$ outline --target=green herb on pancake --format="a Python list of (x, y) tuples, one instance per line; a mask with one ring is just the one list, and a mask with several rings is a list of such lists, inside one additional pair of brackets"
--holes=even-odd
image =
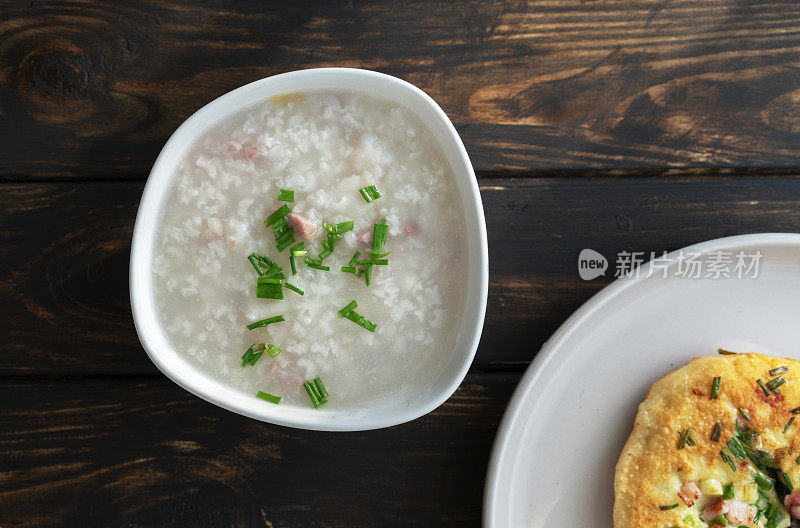
[(723, 427), (722, 423), (717, 422), (714, 427), (712, 431), (710, 439), (714, 442), (718, 442), (720, 438)]
[(768, 397), (771, 395), (768, 388), (767, 387), (761, 379), (757, 379), (757, 383), (762, 390), (764, 394)]
[(726, 464), (728, 464), (733, 471), (736, 472), (737, 470), (736, 466), (734, 462), (727, 453), (724, 452), (724, 450), (722, 450), (719, 452), (722, 459)]
[(769, 373), (772, 376), (777, 376), (788, 372), (789, 370), (787, 366), (780, 366), (770, 370)]
[(739, 407), (738, 406), (737, 410), (741, 417), (746, 421), (751, 421), (751, 417), (749, 415), (743, 408)]
[(691, 433), (691, 428), (687, 428), (680, 433), (677, 449), (681, 450), (682, 449), (687, 446), (691, 446), (696, 445), (690, 435)]
[(718, 354), (721, 355), (734, 355), (738, 353), (730, 351), (720, 348), (718, 348)]
[(786, 379), (780, 376), (773, 379), (766, 383), (767, 388), (774, 393), (778, 393), (775, 391), (781, 386), (786, 383)]
[(677, 508), (679, 505), (679, 503), (674, 503), (676, 504), (668, 505), (663, 505), (659, 507), (661, 511), (671, 510)]
[(710, 393), (710, 399), (716, 399), (719, 397), (721, 381), (721, 376), (713, 377), (711, 392)]
[(794, 421), (796, 417), (792, 416), (787, 423), (783, 430), (783, 434), (787, 434), (786, 433)]

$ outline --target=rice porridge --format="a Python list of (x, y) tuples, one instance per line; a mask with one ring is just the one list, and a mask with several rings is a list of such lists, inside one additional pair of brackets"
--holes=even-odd
[[(154, 298), (168, 338), (177, 351), (206, 373), (253, 396), (253, 405), (271, 405), (255, 398), (258, 391), (283, 398), (281, 405), (313, 406), (304, 383), (320, 377), (329, 395), (326, 407), (361, 407), (391, 399), (406, 398), (425, 390), (440, 374), (455, 345), (464, 309), (467, 271), (465, 226), (461, 201), (450, 169), (430, 131), (408, 110), (391, 102), (347, 92), (311, 92), (274, 97), (216, 123), (196, 142), (179, 164), (160, 216), (154, 246)], [(275, 239), (288, 230), (294, 235), (280, 252)], [(246, 325), (279, 316), (285, 320), (250, 329)], [(283, 294), (283, 299), (259, 298), (263, 289)], [(295, 275), (289, 259), (294, 248)], [(357, 308), (343, 311), (355, 299)], [(279, 218), (265, 228), (265, 220)]]

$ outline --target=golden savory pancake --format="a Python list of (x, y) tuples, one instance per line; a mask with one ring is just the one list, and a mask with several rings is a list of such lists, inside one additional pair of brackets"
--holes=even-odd
[(800, 361), (755, 354), (728, 354), (697, 358), (658, 381), (651, 387), (639, 408), (634, 427), (617, 464), (615, 478), (614, 528), (652, 528), (735, 526), (782, 528), (789, 526), (791, 517), (800, 518), (800, 416), (793, 413), (800, 413)]

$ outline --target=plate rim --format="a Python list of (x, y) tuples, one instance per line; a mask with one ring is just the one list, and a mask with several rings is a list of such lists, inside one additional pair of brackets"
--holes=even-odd
[[(484, 487), (483, 504), (483, 528), (504, 528), (497, 519), (498, 509), (497, 483), (504, 459), (509, 454), (506, 449), (511, 432), (519, 419), (522, 406), (539, 377), (543, 375), (547, 365), (554, 357), (561, 345), (575, 330), (604, 305), (631, 288), (647, 280), (645, 272), (645, 277), (618, 278), (597, 292), (572, 313), (542, 345), (518, 382), (505, 409), (495, 436), (488, 464)], [(680, 252), (692, 252), (707, 253), (757, 243), (765, 245), (780, 245), (800, 247), (800, 234), (784, 232), (767, 232), (717, 238), (687, 246), (668, 253), (665, 258), (674, 261)], [(647, 272), (652, 266), (652, 260), (642, 265), (642, 271)]]

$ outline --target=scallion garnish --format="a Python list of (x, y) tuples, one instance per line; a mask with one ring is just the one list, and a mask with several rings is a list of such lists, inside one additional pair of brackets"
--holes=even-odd
[(301, 289), (289, 283), (284, 283), (284, 287), (285, 287), (297, 293), (302, 296), (304, 295), (304, 291)]
[[(264, 271), (262, 266), (264, 266), (264, 261), (258, 258), (261, 256), (254, 252), (247, 257), (253, 267), (259, 276), (264, 275)], [(272, 263), (266, 265), (266, 267), (270, 267), (268, 266)], [(262, 259), (266, 259), (266, 257), (262, 257)]]
[(786, 366), (779, 366), (768, 371), (771, 376), (777, 376), (788, 372), (789, 368)]
[(683, 449), (686, 445), (690, 445), (691, 437), (690, 438), (691, 428), (687, 428), (680, 433), (677, 448), (679, 450)]
[(313, 269), (328, 271), (331, 269), (330, 266), (319, 265), (315, 263), (313, 263), (307, 262), (307, 267)]
[(722, 423), (717, 422), (719, 423), (716, 423), (712, 431), (710, 439), (714, 442), (718, 442), (720, 438), (723, 427)]
[(375, 200), (379, 199), (381, 196), (377, 189), (375, 185), (370, 185), (358, 190), (367, 203), (370, 203)]
[(279, 278), (259, 277), (257, 282), (256, 293), (256, 298), (277, 299), (283, 299), (283, 289)]
[(718, 354), (721, 355), (734, 355), (738, 353), (730, 351), (720, 348), (718, 348)]
[(292, 249), (291, 252), (292, 257), (299, 258), (304, 258), (308, 256), (308, 251), (304, 249), (296, 250)]
[(249, 331), (256, 328), (265, 327), (273, 323), (286, 321), (282, 314), (277, 316), (271, 317), (266, 319), (260, 320), (250, 324), (246, 327)]
[(766, 383), (767, 388), (774, 393), (775, 392), (777, 388), (786, 383), (786, 382), (785, 378), (779, 376), (779, 377), (773, 379)]
[(718, 516), (714, 518), (710, 521), (710, 526), (725, 526), (729, 524), (725, 516), (723, 515), (718, 515)]
[(743, 408), (739, 407), (737, 409), (738, 412), (745, 421), (751, 421), (751, 417), (750, 416)]
[(283, 397), (276, 396), (258, 390), (256, 397), (261, 399), (275, 404), (279, 404)]
[(328, 394), (318, 376), (312, 381), (304, 382), (303, 386), (308, 394), (315, 408), (316, 408), (327, 402)]
[(361, 265), (365, 266), (370, 265), (388, 265), (388, 259), (370, 259), (368, 260), (359, 260), (355, 261), (355, 265)]
[(713, 378), (711, 391), (710, 394), (710, 399), (717, 399), (719, 396), (721, 380), (721, 377), (718, 376)]
[(733, 483), (729, 484), (728, 484), (723, 487), (723, 492), (722, 497), (725, 499), (730, 499), (734, 498), (735, 493), (734, 492), (734, 484)]
[(783, 430), (783, 435), (784, 433), (785, 435), (789, 428), (792, 424), (794, 422), (795, 418), (796, 417), (792, 416), (787, 423)]
[(372, 273), (372, 269), (373, 265), (368, 263), (365, 267), (365, 282), (367, 286), (370, 286)]
[(389, 227), (384, 218), (374, 224), (373, 232), (372, 249), (370, 257), (374, 258), (376, 253), (377, 253), (382, 249), (386, 242), (388, 234)]
[(358, 268), (351, 266), (344, 266), (340, 268), (342, 272), (354, 274), (358, 275), (360, 271)]
[(356, 261), (360, 255), (360, 251), (356, 251), (351, 259), (350, 258), (349, 265), (350, 267), (354, 266), (354, 265)]
[(769, 398), (770, 394), (769, 390), (762, 380), (758, 378), (757, 383), (760, 387), (765, 395)]
[(330, 248), (325, 248), (324, 251), (319, 254), (318, 258), (319, 260), (323, 260), (333, 253), (333, 250)]
[(756, 471), (755, 474), (754, 479), (758, 487), (763, 490), (770, 490), (774, 485), (774, 480), (769, 477), (760, 471)]
[(792, 482), (787, 472), (781, 472), (781, 474), (783, 482), (790, 492), (794, 490), (794, 487)]
[(796, 415), (796, 414), (800, 414), (800, 407), (796, 407), (796, 408), (790, 410), (790, 413)]
[(336, 234), (340, 235), (344, 233), (352, 230), (354, 226), (354, 221), (350, 220), (352, 221), (347, 221), (336, 224), (334, 230)]
[(267, 228), (271, 226), (277, 222), (282, 219), (292, 211), (287, 204), (283, 204), (282, 206), (270, 215), (267, 218), (264, 223)]
[(736, 466), (733, 460), (722, 450), (719, 452), (723, 461), (729, 465), (734, 472), (738, 471), (737, 470)]
[(677, 508), (679, 505), (679, 503), (674, 503), (676, 504), (668, 505), (663, 505), (659, 507), (661, 511), (671, 510)]
[(798, 456), (795, 460), (796, 464), (800, 465), (800, 456)]
[(735, 437), (731, 437), (727, 443), (727, 446), (733, 455), (740, 459), (746, 459), (747, 455), (740, 441)]
[(315, 386), (317, 390), (316, 391), (319, 395), (327, 400), (328, 396), (329, 396), (328, 393), (321, 380), (320, 377), (316, 377), (313, 381)]
[(274, 358), (281, 353), (281, 349), (275, 345), (270, 344), (266, 346), (266, 351), (271, 358)]
[(294, 191), (292, 190), (288, 190), (281, 189), (279, 192), (278, 200), (281, 201), (290, 202), (294, 202)]
[(357, 302), (354, 300), (338, 312), (340, 316), (346, 318), (371, 332), (375, 331), (377, 324), (356, 313), (354, 309), (357, 307)]
[(263, 354), (266, 348), (266, 344), (262, 343), (258, 343), (250, 346), (241, 358), (242, 360), (241, 366), (244, 367), (248, 365), (253, 366)]

